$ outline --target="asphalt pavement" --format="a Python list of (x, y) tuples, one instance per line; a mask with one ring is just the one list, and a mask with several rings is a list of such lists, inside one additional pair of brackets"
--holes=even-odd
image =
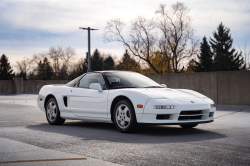
[(49, 125), (46, 120), (45, 115), (36, 105), (37, 94), (23, 94), (19, 95), (0, 95), (0, 165), (134, 165), (212, 165), (250, 165), (250, 106), (218, 105), (214, 123), (201, 124), (192, 129), (184, 129), (179, 126), (169, 126), (165, 125), (157, 126), (146, 126), (140, 127), (136, 133), (128, 134), (120, 133), (113, 124), (98, 123), (90, 122), (67, 120), (63, 125), (57, 126)]

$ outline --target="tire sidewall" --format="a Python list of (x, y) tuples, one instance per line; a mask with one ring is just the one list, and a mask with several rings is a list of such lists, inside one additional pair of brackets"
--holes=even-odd
[[(114, 123), (117, 129), (122, 132), (132, 132), (136, 129), (137, 125), (136, 117), (134, 109), (132, 105), (129, 101), (125, 100), (122, 100), (117, 103), (113, 112), (113, 115)], [(116, 120), (116, 112), (119, 105), (120, 105), (123, 104), (127, 106), (129, 108), (130, 112), (131, 119), (129, 125), (125, 128), (124, 129), (119, 127)]]

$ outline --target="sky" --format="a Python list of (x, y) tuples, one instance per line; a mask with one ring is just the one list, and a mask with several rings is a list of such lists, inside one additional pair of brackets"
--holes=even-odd
[[(79, 27), (88, 27), (100, 29), (96, 31), (91, 31), (91, 51), (97, 48), (102, 52), (109, 53), (118, 57), (122, 56), (125, 49), (123, 45), (114, 42), (108, 43), (103, 43), (103, 34), (106, 23), (111, 19), (118, 17), (128, 22), (139, 15), (151, 18), (155, 16), (155, 12), (161, 3), (169, 6), (178, 1), (174, 0), (98, 0), (0, 0), (0, 54), (4, 54), (8, 56), (12, 66), (14, 65), (17, 60), (21, 60), (25, 57), (31, 57), (36, 53), (47, 52), (51, 46), (73, 47), (76, 50), (77, 58), (84, 57), (87, 50), (87, 31), (80, 30)], [(190, 15), (192, 19), (192, 26), (195, 30), (195, 34), (200, 40), (204, 35), (207, 37), (212, 37), (212, 33), (222, 21), (225, 26), (230, 28), (232, 37), (234, 40), (234, 47), (238, 47), (238, 45), (243, 45), (246, 41), (250, 47), (250, 1), (248, 0), (187, 0), (183, 0), (190, 10)]]

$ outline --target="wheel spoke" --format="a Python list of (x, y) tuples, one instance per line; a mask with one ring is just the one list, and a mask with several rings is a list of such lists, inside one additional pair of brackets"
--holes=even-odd
[(56, 105), (53, 105), (52, 108), (54, 111), (56, 109)]
[(51, 113), (48, 113), (48, 117), (50, 121), (51, 119)]
[(53, 107), (53, 103), (51, 101), (49, 105), (50, 107), (51, 109)]
[(121, 107), (118, 108), (119, 114), (120, 116), (121, 114), (123, 110), (122, 111)]
[(125, 115), (127, 112), (128, 111), (129, 111), (128, 107), (125, 107), (123, 111), (124, 111)]
[(124, 122), (125, 121), (129, 123), (130, 121), (130, 116), (129, 118), (126, 114)]
[(55, 119), (56, 117), (56, 113), (54, 112), (53, 111), (52, 115)]
[(120, 121), (122, 122), (120, 123), (123, 128), (125, 126), (125, 122), (124, 121)]

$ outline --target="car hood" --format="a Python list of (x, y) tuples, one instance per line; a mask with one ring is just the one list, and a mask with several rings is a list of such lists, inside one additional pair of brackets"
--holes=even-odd
[[(207, 102), (200, 97), (199, 97), (196, 95), (186, 92), (182, 90), (169, 89), (161, 88), (159, 89), (149, 89), (140, 92), (146, 95), (147, 95), (152, 98), (165, 98), (173, 101), (179, 104), (183, 104), (187, 105), (191, 104), (190, 105), (195, 103), (196, 104), (207, 104)], [(155, 97), (156, 96), (158, 97)]]

